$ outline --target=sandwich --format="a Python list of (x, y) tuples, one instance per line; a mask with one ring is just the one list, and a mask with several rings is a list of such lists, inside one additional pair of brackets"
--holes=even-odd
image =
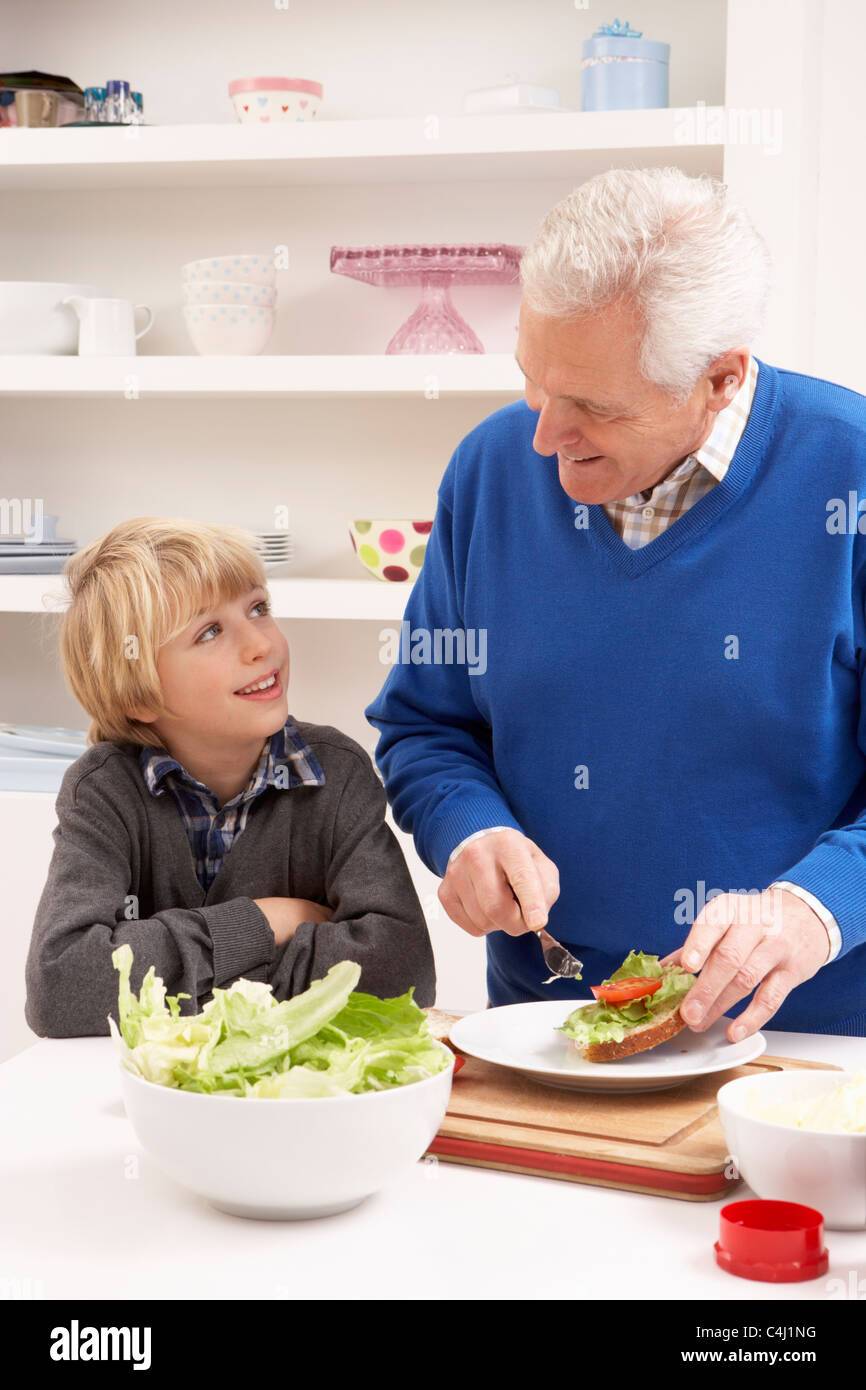
[(584, 1059), (591, 1062), (610, 1062), (654, 1048), (674, 1036), (686, 1026), (678, 1008), (696, 982), (696, 976), (673, 964), (660, 967), (658, 956), (632, 951), (618, 970), (600, 985), (591, 987), (597, 1003), (582, 1006), (572, 1012), (558, 1030), (564, 1032)]

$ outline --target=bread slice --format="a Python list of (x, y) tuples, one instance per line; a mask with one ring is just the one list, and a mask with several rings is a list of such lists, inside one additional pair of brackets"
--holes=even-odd
[(687, 1025), (679, 1013), (680, 998), (667, 1009), (648, 1022), (637, 1027), (627, 1033), (620, 1042), (593, 1043), (587, 1046), (580, 1045), (575, 1039), (571, 1040), (584, 1059), (591, 1062), (611, 1062), (655, 1047), (673, 1037)]
[(431, 1036), (449, 1046), (454, 1050), (458, 1051), (451, 1042), (450, 1031), (453, 1026), (461, 1016), (447, 1013), (432, 1007), (428, 1007), (423, 1010), (427, 1019), (429, 1029)]

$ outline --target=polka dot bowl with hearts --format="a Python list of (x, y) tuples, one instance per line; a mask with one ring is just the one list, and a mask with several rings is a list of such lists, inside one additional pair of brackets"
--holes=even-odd
[(322, 84), (308, 79), (280, 77), (253, 77), (236, 79), (229, 83), (228, 91), (238, 118), (241, 122), (254, 124), (307, 121), (316, 117), (321, 105), (323, 91)]
[(433, 522), (425, 520), (409, 520), (374, 519), (353, 521), (348, 526), (353, 546), (362, 565), (378, 579), (388, 582), (404, 582), (417, 579), (422, 566), (427, 543)]

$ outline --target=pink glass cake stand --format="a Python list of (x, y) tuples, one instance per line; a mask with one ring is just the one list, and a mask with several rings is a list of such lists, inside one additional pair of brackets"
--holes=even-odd
[(330, 271), (377, 285), (391, 286), (420, 284), (423, 288), (420, 304), (388, 343), (386, 354), (439, 353), (482, 353), (486, 350), (471, 328), (455, 309), (449, 294), (450, 284), (510, 284), (516, 282), (523, 248), (504, 244), (417, 244), (367, 247), (331, 247)]

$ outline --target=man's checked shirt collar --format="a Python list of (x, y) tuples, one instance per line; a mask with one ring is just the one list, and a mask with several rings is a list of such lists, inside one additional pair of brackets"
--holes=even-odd
[(719, 411), (709, 438), (670, 473), (651, 488), (623, 499), (603, 504), (604, 510), (616, 531), (630, 548), (637, 550), (657, 537), (725, 477), (748, 420), (757, 381), (758, 367), (756, 359), (750, 355), (747, 372), (739, 391), (727, 407)]

